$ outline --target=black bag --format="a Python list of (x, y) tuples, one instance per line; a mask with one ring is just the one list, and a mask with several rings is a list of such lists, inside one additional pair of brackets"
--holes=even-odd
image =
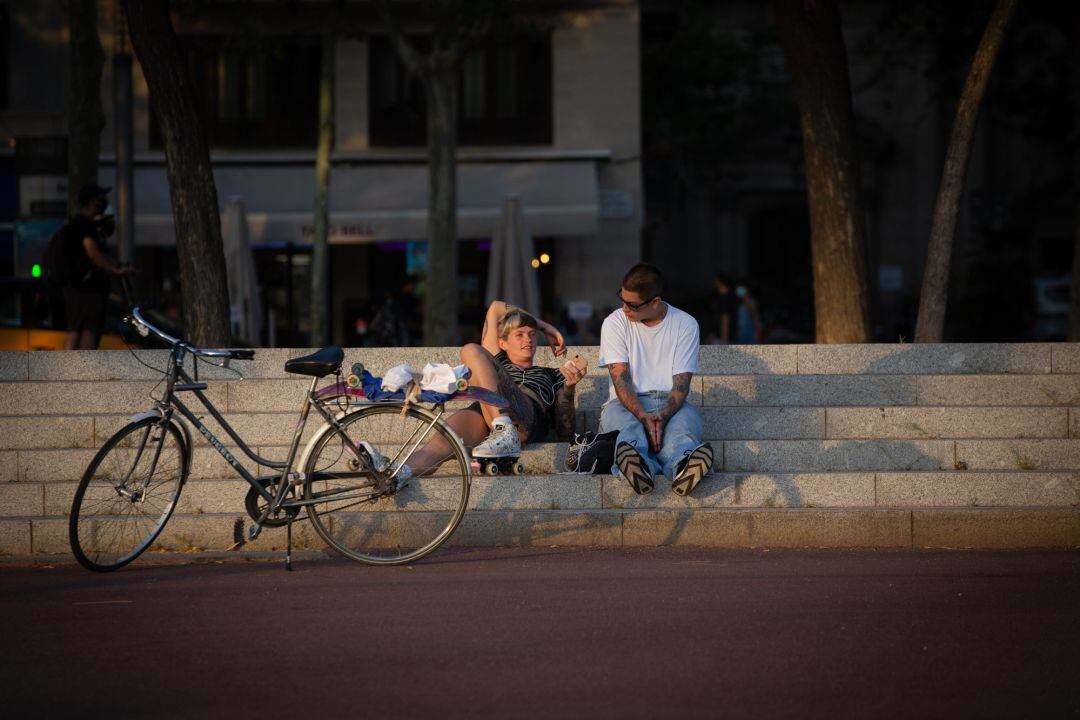
[(576, 433), (567, 453), (566, 462), (567, 469), (573, 472), (592, 474), (608, 474), (614, 462), (615, 448), (618, 430), (600, 434), (590, 431), (583, 433)]
[(69, 285), (80, 279), (79, 275), (80, 265), (72, 254), (68, 239), (71, 223), (69, 222), (61, 226), (52, 236), (46, 246), (42, 256), (42, 265), (45, 278), (50, 282), (58, 286)]

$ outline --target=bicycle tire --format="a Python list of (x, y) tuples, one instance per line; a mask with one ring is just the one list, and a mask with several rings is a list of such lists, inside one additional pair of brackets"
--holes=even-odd
[[(158, 536), (173, 513), (188, 472), (190, 451), (179, 429), (173, 423), (163, 424), (161, 419), (151, 417), (129, 423), (108, 439), (89, 464), (81, 479), (72, 503), (69, 524), (69, 539), (73, 555), (84, 568), (100, 572), (113, 571), (128, 564), (146, 550)], [(145, 492), (139, 489), (144, 478), (146, 482)], [(154, 444), (155, 439), (160, 446), (160, 452)]]
[[(304, 497), (308, 502), (322, 498), (322, 502), (308, 505), (308, 514), (315, 529), (325, 542), (344, 556), (367, 564), (392, 565), (408, 563), (426, 556), (445, 542), (458, 526), (469, 502), (470, 470), (467, 454), (457, 437), (440, 419), (432, 427), (427, 437), (437, 434), (449, 444), (450, 450), (429, 476), (412, 478), (406, 486), (395, 493), (365, 498), (371, 492), (372, 478), (359, 470), (355, 457), (338, 434), (329, 429), (315, 437), (305, 466)], [(419, 427), (421, 432), (435, 417), (427, 411), (413, 408), (403, 411), (401, 405), (371, 405), (348, 413), (338, 420), (351, 443), (368, 440), (390, 461), (404, 455), (413, 444), (407, 441)], [(419, 475), (426, 469), (412, 468)]]

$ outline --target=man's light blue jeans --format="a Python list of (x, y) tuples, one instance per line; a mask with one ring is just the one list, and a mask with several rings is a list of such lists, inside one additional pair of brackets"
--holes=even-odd
[[(670, 419), (664, 429), (661, 448), (658, 453), (652, 454), (643, 424), (616, 399), (612, 399), (603, 406), (600, 421), (601, 432), (619, 431), (617, 442), (627, 442), (634, 446), (645, 460), (654, 476), (660, 472), (670, 479), (674, 477), (677, 463), (702, 444), (703, 431), (701, 418), (697, 409), (688, 402)], [(655, 391), (638, 394), (638, 399), (645, 412), (659, 414), (668, 396), (668, 392)], [(617, 476), (618, 468), (613, 465), (611, 473)]]

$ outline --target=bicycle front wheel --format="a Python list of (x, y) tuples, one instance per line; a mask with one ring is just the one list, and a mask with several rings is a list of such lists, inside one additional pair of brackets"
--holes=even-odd
[(74, 497), (69, 522), (69, 538), (73, 554), (81, 565), (93, 571), (111, 571), (126, 565), (147, 549), (157, 537), (173, 512), (187, 474), (189, 459), (183, 437), (175, 424), (165, 424), (158, 418), (147, 418), (129, 424), (113, 435), (97, 453), (85, 471)]
[[(332, 430), (317, 438), (305, 466), (305, 495), (309, 516), (318, 534), (331, 546), (349, 558), (371, 564), (402, 564), (422, 558), (440, 546), (456, 529), (467, 507), (469, 491), (469, 462), (464, 449), (452, 431), (425, 409), (411, 408), (403, 412), (400, 405), (371, 405), (350, 413), (339, 420), (347, 440)], [(415, 476), (406, 485), (391, 492), (378, 492), (375, 480), (345, 443), (355, 445), (361, 441), (372, 443), (389, 461), (409, 463)], [(426, 447), (424, 467), (417, 467), (410, 461), (416, 449)]]

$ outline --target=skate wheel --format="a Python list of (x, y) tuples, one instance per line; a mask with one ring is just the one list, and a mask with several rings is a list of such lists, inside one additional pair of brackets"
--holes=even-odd
[(525, 469), (523, 463), (517, 462), (512, 467), (512, 474), (519, 476), (525, 474)]
[(496, 476), (500, 474), (498, 464), (494, 462), (492, 462), (485, 465), (484, 470), (484, 474), (491, 476)]

